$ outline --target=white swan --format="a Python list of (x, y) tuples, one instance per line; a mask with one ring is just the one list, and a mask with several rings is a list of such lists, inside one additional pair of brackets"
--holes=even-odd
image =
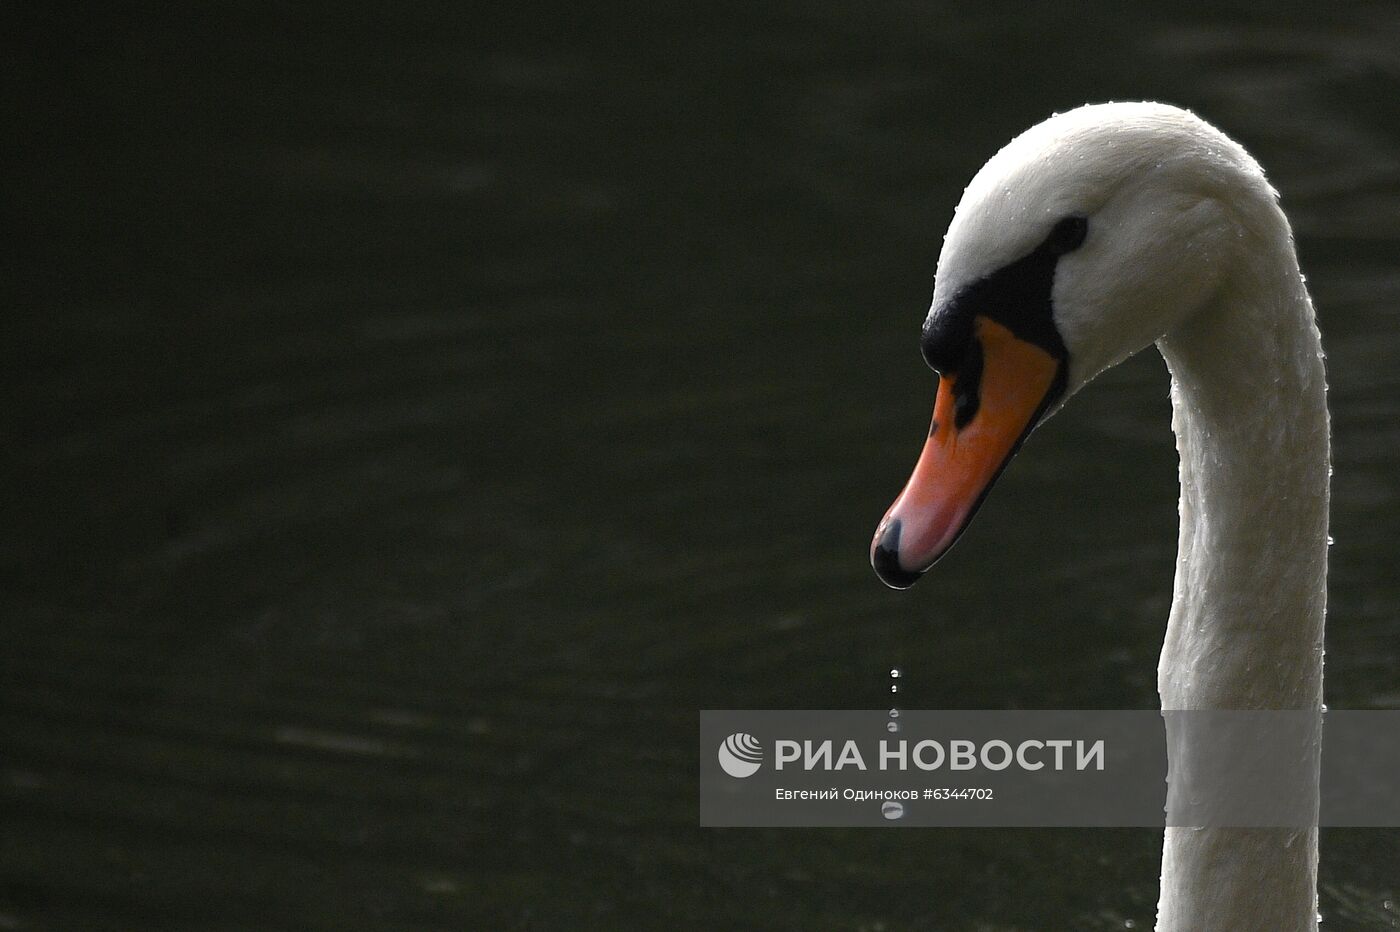
[[(1189, 112), (1155, 103), (1092, 105), (1054, 116), (1017, 137), (989, 161), (967, 187), (945, 239), (923, 340), (924, 356), (941, 375), (932, 429), (912, 477), (876, 531), (871, 561), (887, 585), (907, 588), (951, 546), (1025, 435), (1096, 374), (1155, 342), (1170, 368), (1181, 485), (1179, 551), (1173, 602), (1157, 676), (1164, 709), (1318, 709), (1321, 703), (1330, 458), (1325, 376), (1319, 335), (1288, 224), (1261, 169), (1243, 148)], [(1316, 929), (1317, 830), (1168, 829), (1165, 834), (1157, 929), (1175, 931)]]

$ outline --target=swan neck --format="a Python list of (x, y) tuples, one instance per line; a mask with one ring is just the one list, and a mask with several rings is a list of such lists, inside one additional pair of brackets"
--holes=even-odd
[[(1172, 375), (1173, 426), (1180, 456), (1180, 538), (1173, 602), (1159, 667), (1159, 690), (1164, 709), (1313, 709), (1321, 706), (1328, 530), (1330, 455), (1324, 365), (1313, 311), (1281, 213), (1276, 237), (1250, 251), (1251, 262), (1214, 302), (1158, 342)], [(1316, 929), (1317, 829), (1167, 828), (1164, 847), (1158, 932), (1266, 928), (1288, 932)], [(1172, 760), (1172, 767), (1192, 765), (1190, 760)]]
[(1159, 692), (1166, 709), (1309, 709), (1321, 706), (1330, 472), (1329, 428), (1322, 349), (1312, 307), (1290, 245), (1273, 267), (1258, 263), (1222, 293), (1217, 306), (1206, 309), (1159, 342), (1172, 376), (1173, 425), (1180, 459), (1180, 533), (1173, 603), (1159, 669)]

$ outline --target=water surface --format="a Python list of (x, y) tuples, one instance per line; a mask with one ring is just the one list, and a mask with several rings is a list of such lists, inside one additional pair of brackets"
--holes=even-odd
[[(868, 537), (918, 454), (934, 391), (916, 346), (943, 232), (965, 181), (1006, 139), (1049, 113), (1091, 100), (1156, 98), (1191, 107), (1241, 140), (1268, 169), (1294, 222), (1329, 353), (1337, 464), (1326, 693), (1333, 708), (1400, 707), (1400, 327), (1400, 17), (1386, 4), (1293, 8), (1231, 2), (1180, 14), (1083, 0), (1055, 5), (750, 3), (664, 10), (649, 6), (207, 7), (203, 12), (37, 13), (3, 42), (16, 153), (5, 199), (22, 243), (12, 255), (1, 606), (9, 641), (0, 664), (0, 927), (188, 929), (737, 928), (1022, 930), (1151, 927), (1161, 838), (1151, 831), (702, 831), (696, 826), (696, 710), (882, 706), (890, 665), (902, 666), (910, 708), (1150, 708), (1174, 562), (1176, 479), (1164, 366), (1149, 352), (1104, 376), (1032, 439), (959, 546), (917, 590), (891, 594), (866, 566)], [(1323, 928), (1389, 928), (1400, 885), (1400, 834), (1334, 830), (1323, 834)]]

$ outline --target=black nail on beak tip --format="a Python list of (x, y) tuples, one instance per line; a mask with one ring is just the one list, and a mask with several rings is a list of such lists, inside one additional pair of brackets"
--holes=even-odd
[(901, 522), (896, 519), (887, 523), (880, 531), (871, 555), (871, 563), (878, 577), (890, 588), (902, 590), (910, 587), (919, 579), (921, 574), (907, 571), (899, 564), (898, 551), (901, 528)]

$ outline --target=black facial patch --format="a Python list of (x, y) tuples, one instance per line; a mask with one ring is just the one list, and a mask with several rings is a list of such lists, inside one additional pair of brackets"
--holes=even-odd
[(980, 314), (1006, 327), (1014, 336), (1039, 347), (1061, 362), (1061, 374), (1053, 394), (1063, 391), (1064, 364), (1069, 354), (1054, 324), (1052, 295), (1055, 273), (1059, 257), (1080, 247), (1088, 234), (1088, 220), (1083, 216), (1068, 216), (1057, 222), (1043, 242), (1029, 254), (962, 288), (945, 305), (925, 321), (920, 347), (927, 364), (942, 375), (958, 375), (955, 385), (955, 425), (961, 429), (977, 412), (983, 359), (981, 346), (973, 334), (974, 318)]
[(970, 342), (968, 351), (958, 373), (954, 388), (954, 426), (960, 430), (972, 420), (980, 406), (980, 387), (984, 358), (981, 342), (975, 339)]
[(1088, 223), (1084, 216), (1067, 216), (1059, 221), (1051, 231), (1043, 246), (1058, 255), (1062, 255), (1075, 250), (1083, 243), (1087, 235)]

